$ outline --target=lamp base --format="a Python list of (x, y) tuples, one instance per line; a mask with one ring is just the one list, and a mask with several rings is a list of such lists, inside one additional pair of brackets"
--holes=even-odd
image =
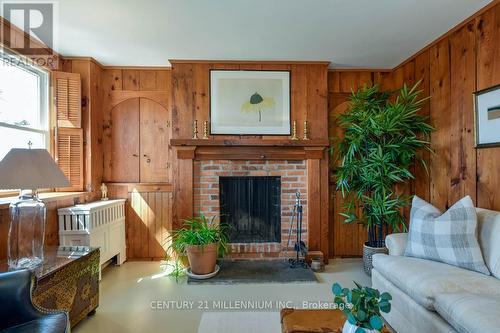
[(19, 269), (23, 268), (32, 269), (39, 265), (43, 262), (43, 253), (46, 210), (46, 206), (38, 197), (36, 191), (21, 191), (18, 201), (11, 203), (10, 207), (10, 214), (11, 220), (9, 229), (8, 248), (8, 263), (10, 269)]
[(40, 265), (43, 261), (44, 260), (36, 257), (26, 257), (24, 258), (20, 258), (10, 261), (9, 262), (9, 269), (13, 270), (24, 269), (33, 269)]

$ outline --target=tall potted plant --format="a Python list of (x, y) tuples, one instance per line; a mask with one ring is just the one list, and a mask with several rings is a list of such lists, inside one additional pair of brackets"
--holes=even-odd
[(203, 214), (198, 217), (193, 217), (184, 221), (184, 227), (173, 232), (171, 238), (172, 242), (171, 247), (179, 256), (187, 255), (189, 261), (191, 272), (197, 275), (204, 275), (212, 273), (215, 271), (217, 256), (223, 256), (227, 251), (228, 239), (226, 235), (225, 228), (219, 224), (214, 222), (215, 216), (208, 220)]
[(410, 197), (398, 194), (395, 189), (396, 185), (414, 178), (412, 167), (414, 162), (421, 163), (427, 171), (426, 162), (416, 154), (419, 149), (430, 150), (429, 136), (433, 129), (428, 123), (426, 117), (418, 113), (425, 99), (419, 98), (418, 83), (410, 89), (406, 86), (393, 93), (379, 91), (380, 87), (376, 85), (370, 87), (365, 86), (350, 96), (350, 110), (338, 116), (338, 124), (343, 129), (344, 137), (339, 139), (337, 149), (337, 157), (340, 163), (335, 173), (337, 187), (345, 198), (344, 209), (341, 215), (345, 217), (345, 223), (360, 223), (368, 228), (368, 240), (364, 246), (363, 257), (366, 274), (371, 274), (371, 258), (374, 253), (386, 251), (385, 244), (385, 237), (390, 230), (406, 230), (405, 220), (402, 211), (402, 207), (409, 205)]

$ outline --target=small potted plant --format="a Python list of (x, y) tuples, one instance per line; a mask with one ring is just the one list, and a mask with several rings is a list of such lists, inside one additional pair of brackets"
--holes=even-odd
[(171, 237), (172, 241), (171, 248), (180, 256), (187, 255), (191, 272), (196, 275), (205, 275), (215, 272), (217, 257), (222, 256), (227, 252), (227, 247), (228, 241), (224, 227), (214, 221), (215, 216), (208, 220), (204, 215), (197, 217), (193, 217), (184, 221), (184, 227), (173, 232)]
[(359, 284), (355, 282), (356, 288), (351, 289), (342, 288), (340, 284), (336, 283), (332, 285), (332, 291), (334, 295), (334, 303), (342, 309), (347, 318), (343, 328), (343, 333), (379, 333), (383, 327), (383, 321), (380, 312), (389, 313), (391, 309), (390, 301), (393, 297), (387, 292), (381, 293), (376, 289), (367, 287), (363, 287)]

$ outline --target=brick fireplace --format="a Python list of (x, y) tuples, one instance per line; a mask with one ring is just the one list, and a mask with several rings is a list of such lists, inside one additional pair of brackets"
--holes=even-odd
[[(222, 139), (211, 138), (206, 140), (200, 139), (170, 139), (176, 157), (173, 204), (173, 228), (180, 228), (184, 219), (202, 212), (208, 216), (220, 216), (220, 179), (235, 177), (270, 177), (279, 178), (280, 194), (280, 225), (278, 230), (280, 234), (276, 241), (255, 240), (250, 242), (235, 242), (231, 244), (232, 256), (236, 258), (277, 258), (290, 254), (285, 250), (297, 189), (301, 192), (304, 207), (303, 220), (304, 235), (302, 239), (314, 253), (323, 255), (326, 263), (328, 259), (329, 238), (328, 213), (328, 153), (325, 149), (329, 144), (328, 140), (318, 140), (294, 141), (278, 138), (264, 139), (260, 138)], [(263, 218), (260, 214), (249, 218), (250, 224), (254, 221), (261, 223)], [(291, 247), (295, 241), (292, 236)], [(243, 215), (246, 213), (238, 213), (233, 215)]]
[[(278, 242), (257, 241), (245, 242), (234, 242), (230, 243), (231, 252), (230, 256), (236, 258), (270, 258), (284, 256), (288, 254), (286, 249), (296, 192), (300, 191), (304, 208), (303, 221), (303, 239), (307, 242), (307, 166), (304, 160), (204, 160), (193, 162), (193, 203), (195, 215), (202, 213), (206, 216), (220, 216), (220, 177), (268, 177), (273, 176), (278, 177), (281, 186), (280, 203), (280, 238)], [(289, 246), (293, 248), (294, 237)]]

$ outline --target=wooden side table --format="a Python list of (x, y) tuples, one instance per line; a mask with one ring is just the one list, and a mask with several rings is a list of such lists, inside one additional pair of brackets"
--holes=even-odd
[[(342, 333), (342, 329), (345, 322), (346, 318), (342, 311), (334, 309), (318, 310), (288, 309), (281, 309), (281, 316), (282, 333)], [(381, 333), (391, 333), (387, 328), (383, 328)]]
[[(37, 306), (48, 309), (66, 310), (69, 314), (70, 322), (72, 327), (88, 315), (92, 315), (95, 311), (99, 304), (99, 249), (86, 247), (70, 247), (61, 246), (59, 247), (46, 247), (44, 250), (44, 262), (34, 270), (35, 278), (35, 286), (32, 297), (33, 303)], [(8, 267), (6, 261), (0, 265), (0, 271), (7, 271)]]

